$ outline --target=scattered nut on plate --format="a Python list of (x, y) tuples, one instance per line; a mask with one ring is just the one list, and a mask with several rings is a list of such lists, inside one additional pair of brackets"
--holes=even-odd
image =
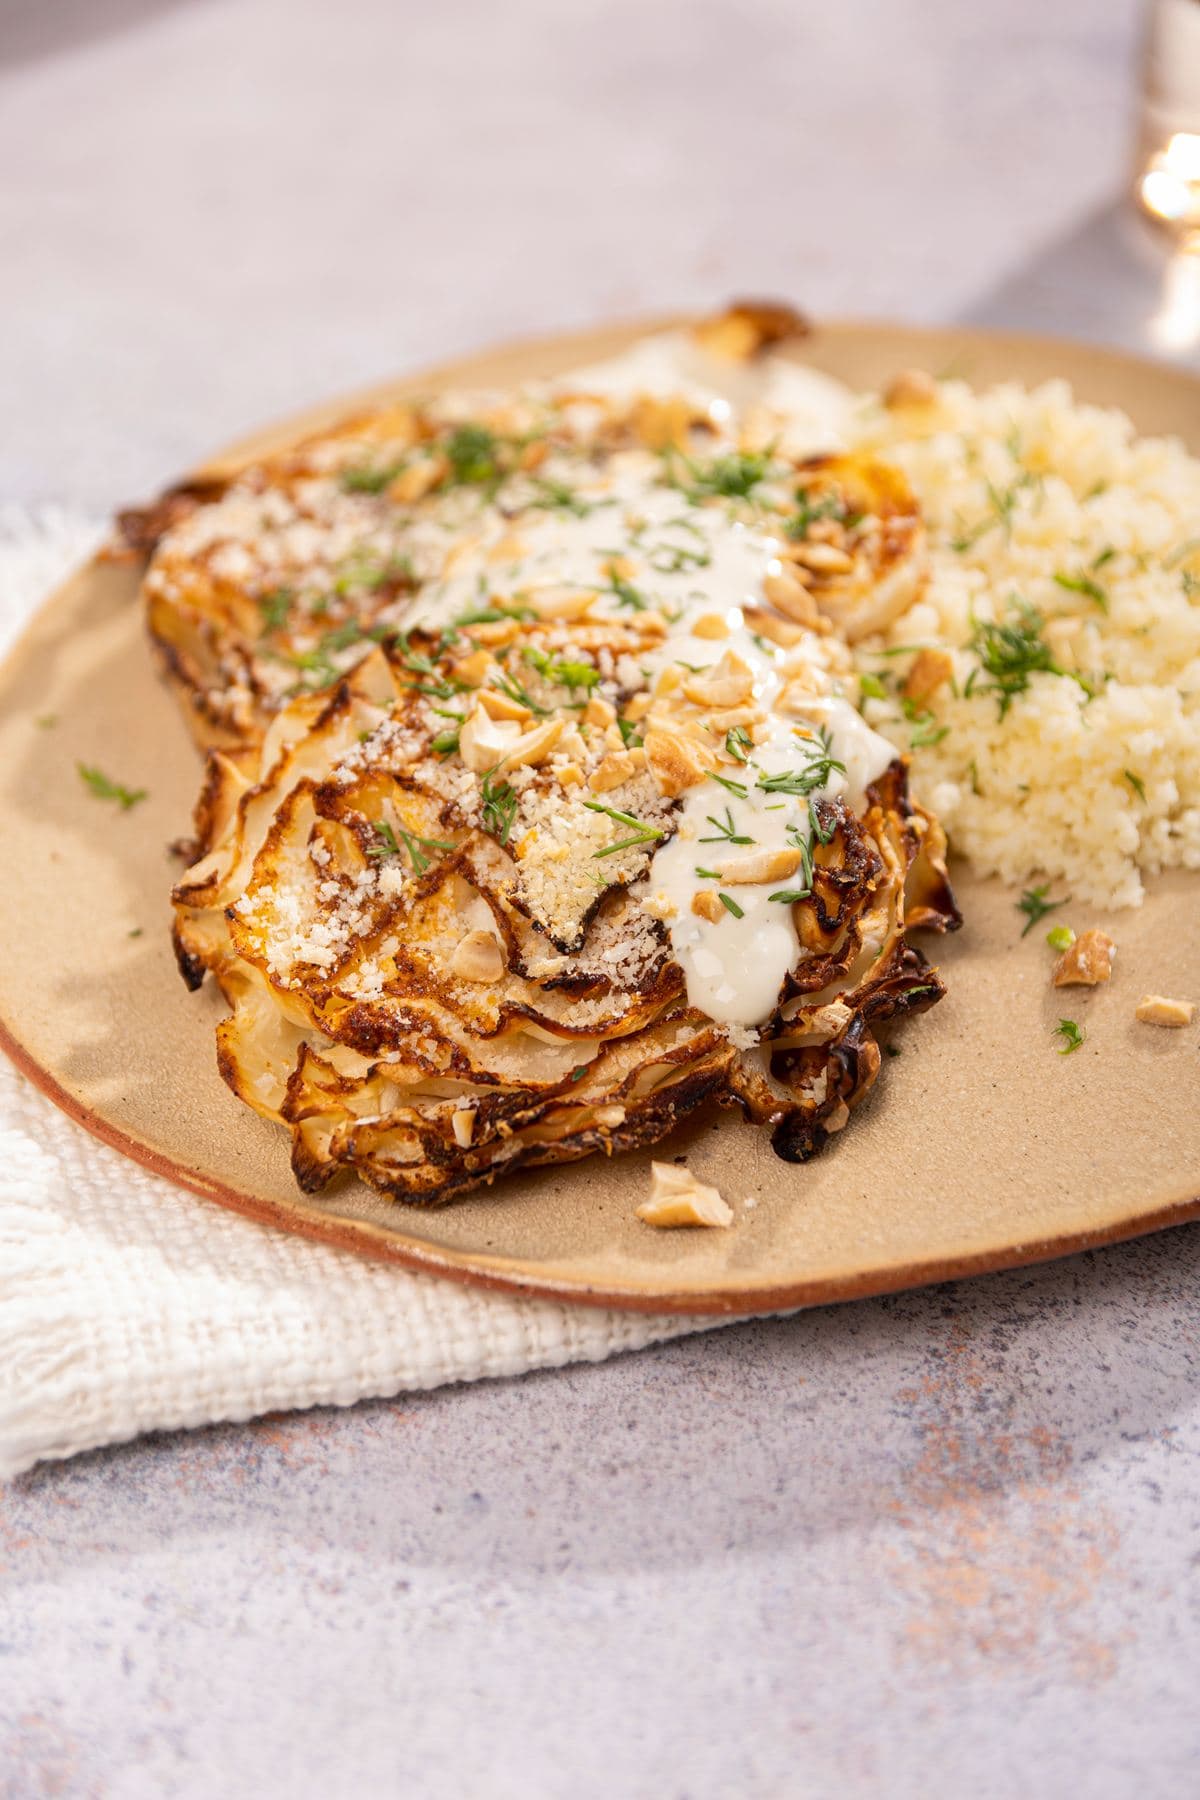
[(726, 1227), (733, 1223), (734, 1213), (717, 1188), (700, 1182), (685, 1166), (652, 1161), (652, 1189), (650, 1197), (636, 1208), (637, 1216), (645, 1223), (660, 1228), (691, 1226)]
[(1140, 1022), (1171, 1028), (1183, 1028), (1191, 1023), (1196, 1011), (1195, 1003), (1178, 1000), (1158, 995), (1144, 995), (1135, 1009), (1135, 1016)]
[(1055, 988), (1071, 985), (1097, 985), (1110, 980), (1116, 945), (1111, 938), (1097, 929), (1090, 929), (1083, 932), (1061, 955), (1055, 965), (1052, 978)]

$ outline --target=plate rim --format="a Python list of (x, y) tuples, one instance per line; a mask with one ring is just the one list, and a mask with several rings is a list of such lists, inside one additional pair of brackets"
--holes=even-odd
[[(529, 1272), (487, 1252), (447, 1250), (362, 1219), (329, 1216), (300, 1193), (287, 1205), (201, 1173), (109, 1119), (74, 1094), (29, 1050), (9, 1021), (0, 1016), (0, 1050), (44, 1097), (97, 1140), (173, 1185), (269, 1227), (421, 1273), (532, 1299), (641, 1313), (701, 1317), (746, 1318), (871, 1297), (1044, 1262), (1117, 1243), (1200, 1219), (1200, 1191), (1103, 1224), (1047, 1237), (851, 1273), (762, 1285), (714, 1286), (703, 1291), (602, 1284)], [(684, 324), (691, 315), (672, 314), (604, 322), (564, 332), (517, 336), (414, 371), (398, 373), (267, 422), (196, 464), (179, 482), (232, 471), (262, 453), (263, 440), (303, 436), (327, 421), (377, 403), (383, 390), (445, 381), (477, 361), (550, 347), (564, 350), (602, 334), (631, 337)], [(1178, 374), (1200, 390), (1200, 377), (1154, 356), (1054, 335), (955, 324), (913, 323), (876, 318), (812, 320), (812, 332), (837, 337), (901, 331), (914, 341), (956, 334), (1000, 348), (1081, 351), (1113, 367)], [(0, 671), (9, 678), (35, 646), (46, 616), (69, 586), (104, 562), (103, 548), (70, 570), (38, 604), (0, 660)]]

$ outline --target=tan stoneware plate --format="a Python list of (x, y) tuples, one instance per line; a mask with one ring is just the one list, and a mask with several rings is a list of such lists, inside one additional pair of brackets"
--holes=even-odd
[[(306, 1199), (293, 1184), (286, 1136), (241, 1106), (218, 1077), (212, 1034), (223, 1004), (212, 990), (189, 996), (175, 972), (168, 937), (169, 842), (186, 830), (200, 769), (183, 727), (152, 671), (136, 602), (137, 569), (98, 561), (78, 571), (43, 607), (0, 672), (0, 1039), (35, 1084), (95, 1135), (194, 1192), (274, 1226), (461, 1279), (584, 1302), (695, 1313), (749, 1313), (842, 1299), (1048, 1258), (1200, 1216), (1200, 1031), (1163, 1032), (1134, 1023), (1134, 1003), (1147, 990), (1200, 998), (1199, 877), (1157, 881), (1143, 907), (1115, 918), (1119, 957), (1111, 985), (1065, 998), (1051, 991), (1042, 931), (1021, 940), (1012, 892), (956, 873), (966, 926), (956, 938), (925, 945), (947, 975), (948, 999), (900, 1031), (873, 1094), (838, 1140), (807, 1167), (777, 1161), (765, 1137), (726, 1113), (691, 1122), (660, 1150), (721, 1187), (737, 1209), (732, 1230), (655, 1232), (634, 1217), (648, 1183), (648, 1154), (590, 1161), (515, 1177), (438, 1210), (394, 1206), (356, 1184)], [(1124, 406), (1144, 432), (1178, 431), (1200, 451), (1200, 382), (1178, 371), (1063, 342), (862, 324), (821, 327), (803, 349), (807, 360), (861, 387), (908, 366), (954, 370), (974, 383), (1064, 375), (1085, 399)], [(637, 332), (628, 327), (502, 349), (344, 399), (241, 443), (210, 465), (226, 469), (367, 403), (462, 384), (553, 374), (616, 351)], [(76, 761), (98, 765), (150, 797), (128, 813), (91, 796), (76, 775)], [(1086, 1027), (1085, 1047), (1061, 1057), (1050, 1029), (1065, 1010)]]

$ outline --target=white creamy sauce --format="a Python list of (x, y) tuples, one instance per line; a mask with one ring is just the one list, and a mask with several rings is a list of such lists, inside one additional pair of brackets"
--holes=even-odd
[[(687, 790), (681, 801), (677, 834), (655, 853), (645, 881), (635, 891), (661, 914), (663, 898), (673, 954), (685, 973), (689, 1002), (723, 1025), (748, 1031), (767, 1021), (800, 950), (791, 904), (769, 896), (803, 885), (803, 863), (794, 876), (752, 885), (696, 873), (751, 850), (795, 848), (810, 839), (809, 798), (843, 795), (860, 806), (865, 788), (894, 760), (894, 750), (845, 699), (827, 690), (813, 693), (801, 719), (771, 711), (790, 666), (806, 667), (816, 687), (828, 690), (820, 639), (807, 635), (793, 650), (782, 651), (748, 629), (742, 608), (764, 605), (763, 577), (779, 570), (779, 541), (762, 525), (742, 523), (724, 505), (692, 506), (678, 489), (662, 484), (660, 458), (641, 450), (619, 454), (600, 467), (566, 459), (552, 469), (591, 510), (524, 510), (508, 519), (495, 507), (482, 508), (467, 530), (455, 534), (446, 571), (423, 590), (414, 610), (417, 621), (431, 627), (444, 626), (473, 608), (547, 589), (593, 589), (595, 613), (621, 616), (621, 601), (607, 571), (615, 554), (628, 569), (627, 581), (643, 602), (668, 620), (667, 637), (641, 653), (637, 666), (653, 679), (674, 663), (707, 669), (732, 652), (753, 672), (755, 705), (767, 716), (768, 734), (745, 765), (722, 765), (721, 773), (746, 790), (737, 794), (710, 778)], [(679, 391), (678, 342), (651, 338), (607, 368), (607, 382), (641, 388), (661, 369), (664, 392)], [(803, 770), (816, 754), (839, 763), (809, 795), (763, 790), (759, 781)], [(713, 922), (692, 911), (693, 898), (702, 891), (727, 893), (735, 906)], [(730, 635), (717, 638), (693, 634), (699, 618), (721, 615)], [(805, 389), (826, 379), (787, 365)], [(732, 844), (713, 828), (712, 819), (752, 844)]]
[[(811, 842), (809, 800), (846, 795), (851, 804), (861, 804), (864, 789), (888, 767), (895, 751), (845, 700), (830, 696), (814, 699), (811, 721), (773, 720), (769, 739), (753, 749), (750, 768), (721, 770), (747, 790), (743, 798), (710, 779), (686, 791), (676, 836), (654, 855), (648, 882), (651, 893), (665, 896), (675, 911), (667, 924), (675, 957), (685, 971), (689, 1001), (719, 1022), (748, 1029), (762, 1024), (775, 1009), (783, 980), (798, 958), (799, 942), (791, 903), (771, 899), (772, 894), (800, 889), (804, 871), (764, 883), (741, 884), (703, 876), (700, 871), (755, 849), (777, 850)], [(807, 741), (797, 737), (796, 724), (827, 728), (831, 759), (845, 764), (846, 774), (834, 769), (807, 797), (763, 789), (757, 782), (803, 769), (810, 755)], [(693, 898), (702, 890), (727, 893), (742, 915), (726, 912), (714, 923), (692, 912)], [(737, 845), (725, 840), (724, 831), (753, 839), (753, 845)]]

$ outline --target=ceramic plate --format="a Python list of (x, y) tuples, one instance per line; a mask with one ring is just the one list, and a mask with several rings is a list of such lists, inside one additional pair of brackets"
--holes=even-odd
[[(806, 1167), (777, 1161), (764, 1136), (725, 1113), (689, 1122), (657, 1153), (685, 1155), (699, 1178), (719, 1184), (738, 1211), (734, 1230), (655, 1233), (633, 1216), (648, 1184), (648, 1154), (518, 1175), (439, 1210), (392, 1205), (359, 1184), (338, 1185), (316, 1200), (299, 1194), (290, 1172), (287, 1136), (241, 1106), (217, 1075), (212, 1032), (224, 1005), (211, 989), (189, 996), (175, 972), (168, 934), (169, 842), (187, 830), (199, 761), (152, 668), (136, 604), (137, 569), (98, 561), (78, 571), (43, 607), (0, 672), (0, 840), (5, 848), (0, 914), (0, 1036), (10, 1055), (40, 1088), (98, 1137), (200, 1195), (278, 1227), (458, 1278), (570, 1299), (655, 1310), (740, 1314), (845, 1298), (1047, 1258), (1200, 1215), (1200, 1118), (1196, 1034), (1155, 1031), (1134, 1023), (1134, 1002), (1147, 990), (1200, 996), (1197, 877), (1158, 880), (1141, 910), (1116, 917), (1120, 954), (1111, 985), (1070, 999), (1088, 1034), (1082, 1050), (1061, 1058), (1049, 1033), (1063, 1005), (1049, 986), (1042, 933), (1021, 941), (1012, 892), (956, 872), (966, 926), (956, 938), (924, 944), (947, 978), (948, 999), (906, 1027), (873, 1092), (843, 1135)], [(805, 347), (806, 359), (857, 386), (873, 385), (901, 367), (953, 368), (974, 383), (1065, 375), (1084, 399), (1124, 406), (1144, 432), (1178, 431), (1200, 450), (1200, 382), (1180, 371), (1066, 343), (976, 333), (847, 324), (821, 328)], [(616, 351), (646, 325), (507, 348), (341, 400), (240, 443), (208, 466), (225, 469), (367, 403), (463, 384), (553, 374)], [(82, 760), (150, 793), (128, 814), (91, 797), (75, 773)]]

